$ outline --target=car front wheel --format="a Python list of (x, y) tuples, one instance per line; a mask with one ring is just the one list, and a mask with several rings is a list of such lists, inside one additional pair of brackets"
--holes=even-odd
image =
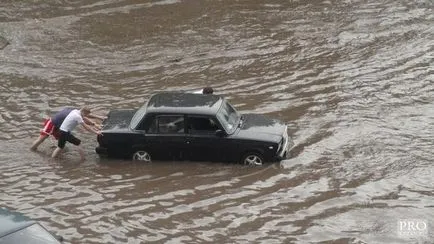
[(263, 157), (260, 153), (252, 152), (248, 153), (242, 158), (242, 163), (245, 165), (255, 166), (259, 166), (263, 165), (264, 162)]
[(134, 153), (132, 157), (133, 161), (139, 161), (150, 162), (151, 160), (151, 156), (148, 152), (143, 150), (139, 150)]

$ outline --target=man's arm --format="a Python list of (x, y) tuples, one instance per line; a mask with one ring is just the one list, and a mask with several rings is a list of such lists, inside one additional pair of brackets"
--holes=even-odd
[(102, 132), (89, 125), (84, 122), (85, 123), (81, 123), (81, 124), (87, 131), (92, 132), (98, 135), (102, 134), (100, 133)]
[(93, 126), (99, 130), (103, 129), (102, 128), (102, 125), (101, 124), (89, 119), (90, 118), (84, 117), (83, 118), (83, 122), (84, 120), (85, 124), (92, 126)]
[(87, 117), (83, 117), (83, 119), (84, 123), (88, 125), (95, 126), (96, 123), (88, 118)]
[(108, 117), (106, 116), (105, 116), (94, 114), (88, 114), (86, 117), (94, 119), (104, 120)]

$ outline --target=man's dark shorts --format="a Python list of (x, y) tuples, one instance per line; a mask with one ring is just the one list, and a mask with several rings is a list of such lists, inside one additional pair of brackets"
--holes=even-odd
[(58, 147), (63, 149), (65, 146), (66, 142), (69, 142), (77, 146), (80, 145), (81, 142), (82, 141), (74, 136), (69, 132), (61, 131), (60, 129), (60, 135), (58, 141)]

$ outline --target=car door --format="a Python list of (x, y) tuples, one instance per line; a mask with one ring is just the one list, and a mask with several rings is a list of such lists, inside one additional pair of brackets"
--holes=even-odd
[(213, 117), (206, 116), (192, 115), (188, 115), (186, 119), (186, 127), (187, 131), (186, 138), (186, 143), (188, 146), (188, 159), (195, 161), (220, 161), (224, 159), (222, 151), (226, 144), (224, 137), (218, 136), (216, 135), (216, 131), (221, 129)]
[(184, 156), (186, 148), (185, 139), (185, 130), (184, 115), (180, 114), (156, 114), (152, 119), (149, 124), (149, 126), (146, 131), (145, 144), (151, 153), (151, 158), (159, 160), (171, 160), (182, 159)]

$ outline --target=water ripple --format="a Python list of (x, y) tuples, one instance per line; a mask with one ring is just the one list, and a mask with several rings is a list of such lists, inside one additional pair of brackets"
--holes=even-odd
[[(433, 189), (433, 83), (432, 6), (425, 1), (348, 1), (344, 2), (280, 1), (272, 3), (214, 1), (156, 1), (140, 3), (129, 1), (94, 0), (90, 1), (58, 1), (49, 5), (41, 1), (25, 2), (1, 1), (0, 33), (10, 44), (1, 51), (0, 104), (0, 204), (28, 215), (64, 237), (67, 243), (313, 243), (406, 243), (414, 241), (397, 236), (398, 219), (422, 219), (432, 225)], [(291, 158), (259, 169), (237, 165), (203, 162), (155, 162), (147, 164), (101, 158), (95, 155), (96, 138), (92, 134), (76, 131), (82, 140), (87, 159), (81, 163), (74, 147), (69, 145), (62, 160), (51, 160), (50, 155), (55, 145), (54, 139), (46, 141), (35, 154), (27, 149), (39, 133), (43, 120), (63, 107), (88, 105), (97, 112), (104, 113), (111, 109), (138, 108), (155, 92), (165, 90), (191, 91), (211, 84), (217, 93), (226, 97), (242, 112), (263, 113), (280, 119), (286, 123), (295, 142)], [(428, 243), (434, 237), (431, 230), (417, 241)]]

